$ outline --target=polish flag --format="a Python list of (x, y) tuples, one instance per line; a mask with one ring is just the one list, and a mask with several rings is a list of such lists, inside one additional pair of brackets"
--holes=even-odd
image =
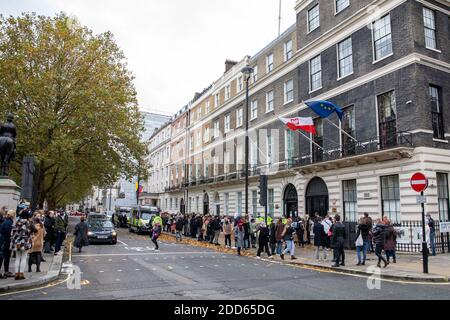
[(314, 134), (316, 134), (316, 128), (315, 128), (313, 119), (310, 117), (308, 118), (298, 117), (296, 118), (281, 118), (281, 121), (286, 124), (288, 128), (294, 131), (300, 130), (308, 132)]

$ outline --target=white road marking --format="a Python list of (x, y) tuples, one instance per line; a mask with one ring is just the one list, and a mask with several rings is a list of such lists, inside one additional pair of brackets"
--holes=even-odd
[(173, 270), (173, 267), (169, 266), (168, 267), (169, 270)]
[(116, 240), (123, 245), (128, 246), (127, 244), (120, 240)]
[(99, 271), (99, 273), (104, 273), (104, 271)]
[(120, 279), (116, 279), (117, 283), (118, 282), (122, 281)]
[(185, 269), (189, 269), (188, 265), (187, 267), (186, 265)]
[[(166, 256), (175, 255), (198, 254), (201, 252), (165, 252), (163, 253), (132, 253), (134, 254), (128, 253), (107, 254), (89, 254), (73, 255), (73, 257), (104, 257), (123, 256), (155, 256), (168, 255)], [(202, 252), (202, 254), (213, 254), (212, 252), (210, 253), (206, 252)], [(127, 261), (127, 259), (122, 259), (122, 261)], [(193, 259), (196, 257), (192, 257)], [(200, 257), (203, 258), (203, 256)], [(98, 261), (100, 260), (95, 260)]]
[(137, 271), (141, 271), (141, 269), (134, 269)]
[(119, 273), (123, 271), (121, 270), (117, 270), (118, 273), (119, 271)]
[(200, 268), (204, 268), (204, 266), (200, 266)]
[(215, 268), (216, 266), (216, 268), (220, 266), (218, 265), (214, 265)]
[(114, 260), (110, 259), (107, 261), (111, 262)]

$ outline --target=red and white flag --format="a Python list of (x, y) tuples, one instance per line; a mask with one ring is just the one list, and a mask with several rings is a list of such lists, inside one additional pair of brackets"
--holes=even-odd
[(281, 121), (286, 124), (288, 128), (294, 131), (300, 130), (308, 132), (314, 134), (316, 134), (316, 130), (313, 119), (310, 117), (308, 118), (299, 117), (295, 118), (281, 118)]

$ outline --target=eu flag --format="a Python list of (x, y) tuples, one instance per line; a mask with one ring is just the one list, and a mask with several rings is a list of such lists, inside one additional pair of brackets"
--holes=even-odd
[(319, 101), (314, 101), (306, 102), (305, 104), (316, 113), (319, 117), (324, 118), (328, 118), (331, 114), (336, 113), (340, 119), (342, 121), (344, 113), (343, 112), (338, 106), (328, 101), (317, 100)]

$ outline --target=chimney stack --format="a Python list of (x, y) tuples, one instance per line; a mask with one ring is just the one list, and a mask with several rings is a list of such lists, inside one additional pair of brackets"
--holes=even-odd
[(225, 73), (229, 71), (232, 67), (234, 67), (237, 63), (236, 61), (228, 60), (228, 58), (225, 62), (225, 66), (226, 68)]

